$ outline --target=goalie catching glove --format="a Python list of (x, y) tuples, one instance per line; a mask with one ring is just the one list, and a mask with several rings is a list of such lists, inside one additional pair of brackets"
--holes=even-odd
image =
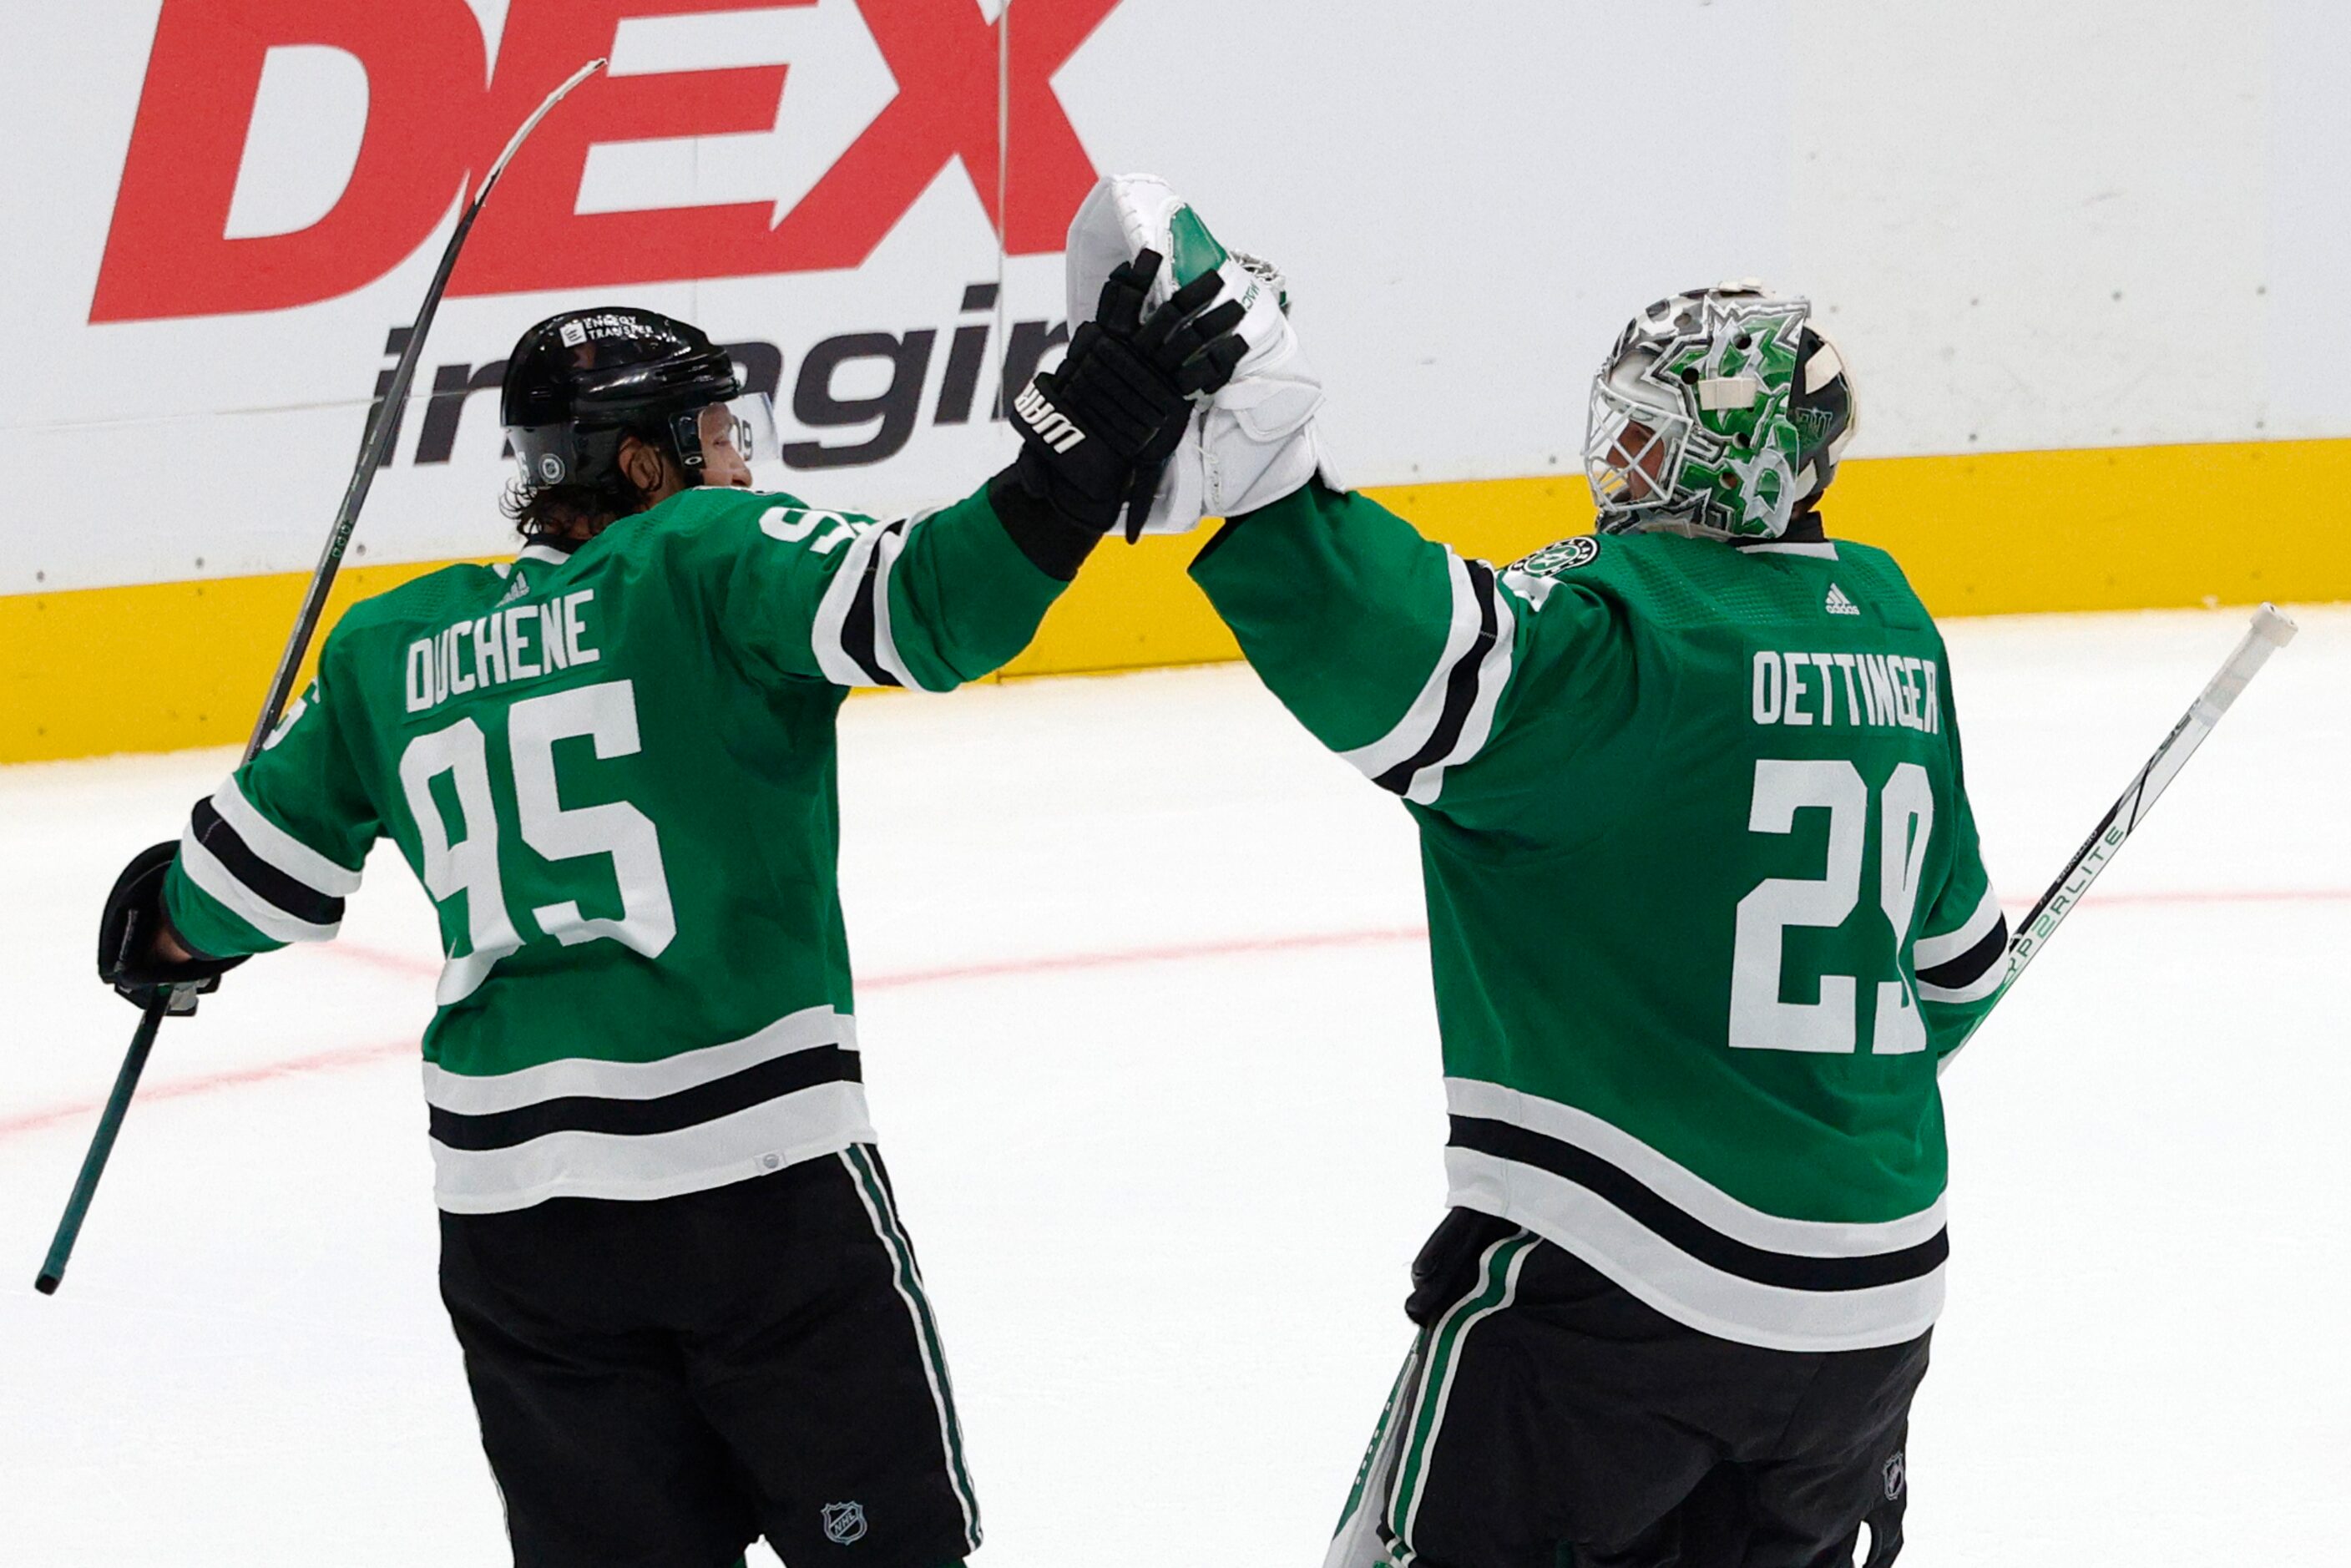
[(1061, 368), (1036, 376), (1013, 404), (1023, 444), (1015, 466), (1022, 487), (1071, 520), (1100, 534), (1109, 532), (1130, 509), (1137, 527), (1151, 503), (1165, 463), (1183, 438), (1193, 409), (1192, 397), (1222, 388), (1244, 353), (1243, 341), (1230, 334), (1245, 309), (1234, 300), (1209, 307), (1223, 285), (1219, 277), (1205, 275), (1168, 297), (1146, 319), (1142, 313), (1162, 264), (1161, 255), (1147, 250), (1112, 269), (1101, 286), (1094, 319), (1078, 327)]
[(1086, 306), (1117, 272), (1136, 251), (1172, 258), (1152, 290), (1155, 298), (1189, 290), (1209, 277), (1220, 278), (1228, 298), (1241, 308), (1234, 329), (1246, 352), (1200, 414), (1181, 432), (1147, 508), (1137, 507), (1129, 530), (1184, 533), (1207, 516), (1232, 517), (1270, 505), (1319, 475), (1327, 486), (1342, 490), (1314, 423), (1324, 394), (1289, 321), (1286, 279), (1268, 262), (1225, 248), (1181, 196), (1155, 175), (1128, 174), (1103, 177), (1074, 215), (1066, 242), (1066, 283), (1071, 320), (1084, 321)]

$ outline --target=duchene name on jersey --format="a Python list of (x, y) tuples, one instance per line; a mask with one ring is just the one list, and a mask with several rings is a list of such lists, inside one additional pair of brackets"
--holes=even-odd
[(1751, 688), (1751, 719), (1758, 725), (1848, 727), (1881, 728), (1903, 727), (1932, 735), (1942, 731), (1938, 667), (1934, 660), (1878, 653), (1761, 651), (1754, 655)]
[(407, 645), (404, 668), (405, 706), (409, 713), (427, 712), (453, 696), (537, 678), (599, 660), (601, 653), (589, 643), (587, 615), (595, 591), (582, 590), (540, 604), (514, 604), (444, 628), (434, 636), (412, 642)]
[(423, 1049), (436, 1201), (449, 1213), (507, 1213), (559, 1197), (649, 1201), (753, 1178), (870, 1142), (837, 878), (835, 716), (851, 686), (872, 683), (942, 692), (998, 669), (1028, 645), (1066, 582), (1037, 566), (995, 511), (987, 487), (921, 518), (881, 525), (783, 497), (705, 485), (685, 490), (565, 551), (531, 542), (510, 565), (452, 565), (353, 606), (323, 643), (314, 694), (191, 820), (163, 893), (173, 924), (198, 948), (227, 956), (333, 936), (374, 843), (390, 836), (433, 899), (444, 960)]

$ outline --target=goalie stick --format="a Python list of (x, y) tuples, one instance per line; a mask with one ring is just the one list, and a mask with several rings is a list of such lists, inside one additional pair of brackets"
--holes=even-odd
[[(2010, 945), (2007, 973), (1994, 999), (1995, 1008), (2114, 858), (2166, 789), (2270, 656), (2291, 641), (2299, 628), (2268, 602), (2262, 604), (2239, 644), (2022, 921)], [(1938, 1071), (1947, 1069), (1967, 1042), (1964, 1039), (1938, 1063)], [(1989, 1009), (1975, 1022), (1978, 1029), (1992, 1009)]]
[[(362, 448), (241, 759), (248, 762), (261, 750), (284, 708), (320, 619), (364, 501), (402, 423), (401, 416), (430, 328), (469, 231), (505, 169), (537, 126), (564, 98), (608, 62), (601, 57), (582, 66), (550, 93), (515, 131), (463, 211), (434, 275), (385, 392), (378, 402)], [(164, 988), (144, 1009), (35, 1284), (44, 1296), (57, 1292), (83, 1221), (163, 1018), (195, 1011), (196, 989), (191, 986)]]
[[(2296, 624), (2266, 602), (2256, 611), (2243, 639), (2021, 923), (2009, 946), (2008, 971), (1992, 1002), (1996, 1008), (2063, 920), (2069, 915), (2268, 658), (2294, 637)], [(1402, 1427), (1416, 1399), (1430, 1334), (1417, 1332), (1380, 1418), (1325, 1558), (1324, 1568), (1372, 1568), (1389, 1561), (1380, 1529)], [(1957, 1046), (1938, 1065), (1938, 1073), (1959, 1053)]]

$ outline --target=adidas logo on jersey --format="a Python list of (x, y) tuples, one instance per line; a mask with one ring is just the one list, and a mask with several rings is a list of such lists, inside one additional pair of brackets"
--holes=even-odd
[(1015, 411), (1044, 444), (1059, 453), (1066, 454), (1084, 439), (1084, 433), (1067, 417), (1057, 411), (1032, 382), (1015, 401)]
[(1825, 599), (1825, 609), (1828, 613), (1835, 615), (1858, 616), (1861, 612), (1860, 609), (1844, 591), (1839, 585), (1833, 582), (1830, 586)]

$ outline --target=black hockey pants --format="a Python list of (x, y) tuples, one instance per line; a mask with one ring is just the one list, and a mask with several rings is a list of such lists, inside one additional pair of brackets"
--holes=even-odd
[(1331, 1568), (1366, 1568), (1384, 1550), (1390, 1562), (1426, 1568), (1849, 1568), (1866, 1531), (1865, 1568), (1892, 1564), (1902, 1542), (1907, 1409), (1928, 1365), (1928, 1336), (1884, 1348), (1804, 1354), (1744, 1345), (1689, 1329), (1650, 1308), (1569, 1252), (1505, 1220), (1456, 1209), (1424, 1249), (1409, 1311), (1423, 1330), (1367, 1457), (1332, 1554)]
[(932, 1312), (877, 1155), (862, 1145), (745, 1182), (649, 1202), (559, 1198), (511, 1213), (442, 1216), (442, 1291), (456, 1331), (519, 1568), (720, 1568), (762, 1534), (794, 1568), (839, 1561), (849, 1568), (941, 1568), (978, 1544), (977, 1517)]

